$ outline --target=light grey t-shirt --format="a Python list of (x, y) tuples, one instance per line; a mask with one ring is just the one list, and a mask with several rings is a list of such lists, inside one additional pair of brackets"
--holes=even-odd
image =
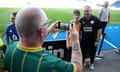
[(108, 8), (102, 8), (99, 13), (100, 15), (101, 13), (100, 21), (104, 22), (108, 22), (109, 12), (110, 14), (110, 9)]

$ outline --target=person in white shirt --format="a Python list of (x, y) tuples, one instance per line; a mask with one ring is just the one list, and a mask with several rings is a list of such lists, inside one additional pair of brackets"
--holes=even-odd
[(99, 14), (99, 18), (101, 22), (102, 26), (102, 34), (105, 34), (104, 31), (106, 27), (107, 23), (111, 22), (110, 21), (110, 9), (108, 7), (109, 4), (108, 1), (105, 1), (103, 7), (102, 9), (101, 7)]

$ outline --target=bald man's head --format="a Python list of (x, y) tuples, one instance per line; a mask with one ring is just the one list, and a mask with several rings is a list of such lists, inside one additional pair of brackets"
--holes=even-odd
[(107, 8), (109, 4), (109, 2), (107, 1), (104, 2), (104, 7)]
[(84, 16), (88, 18), (89, 17), (91, 16), (91, 11), (92, 11), (90, 6), (86, 5), (84, 8)]
[(21, 35), (25, 37), (29, 37), (37, 33), (36, 32), (36, 31), (41, 28), (43, 24), (47, 22), (47, 20), (48, 20), (46, 15), (44, 11), (40, 9), (36, 8), (24, 8), (26, 9), (21, 9), (18, 13), (16, 17), (15, 23), (16, 25), (17, 30), (20, 36), (21, 36)]

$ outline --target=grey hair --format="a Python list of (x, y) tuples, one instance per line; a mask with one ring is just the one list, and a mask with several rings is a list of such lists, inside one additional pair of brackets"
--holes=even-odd
[(45, 24), (45, 22), (47, 19), (47, 17), (44, 11), (40, 9), (36, 8), (24, 8), (26, 9), (21, 9), (18, 13), (15, 20), (16, 28), (20, 36), (28, 37), (32, 37), (31, 36), (36, 34), (38, 29), (40, 29), (41, 26), (44, 22)]
[(89, 8), (91, 11), (91, 7), (89, 5), (85, 5), (84, 8), (85, 10), (85, 8)]

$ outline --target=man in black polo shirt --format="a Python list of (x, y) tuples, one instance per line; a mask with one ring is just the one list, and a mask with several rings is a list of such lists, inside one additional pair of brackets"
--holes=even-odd
[(96, 50), (98, 43), (99, 38), (101, 34), (102, 28), (101, 30), (101, 25), (99, 19), (91, 14), (91, 10), (90, 6), (85, 6), (84, 9), (84, 16), (80, 19), (81, 27), (81, 35), (82, 33), (81, 38), (81, 45), (83, 57), (83, 63), (85, 66), (85, 60), (86, 56), (88, 56), (89, 54), (90, 59), (90, 63), (89, 68), (92, 70), (94, 70), (94, 62), (96, 51)]

